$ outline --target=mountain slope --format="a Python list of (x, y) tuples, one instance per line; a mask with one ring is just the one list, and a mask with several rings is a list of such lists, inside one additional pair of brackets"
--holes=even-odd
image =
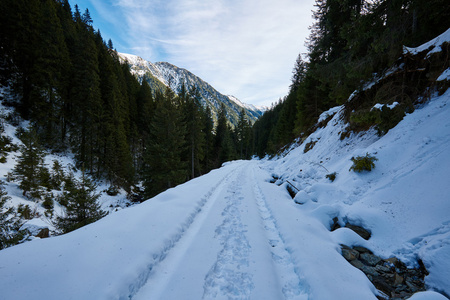
[(216, 121), (221, 104), (224, 104), (227, 112), (227, 117), (230, 123), (234, 126), (238, 123), (238, 116), (243, 107), (249, 120), (252, 124), (264, 113), (265, 109), (242, 103), (236, 97), (223, 95), (202, 79), (185, 69), (178, 67), (166, 62), (160, 62), (152, 63), (134, 55), (121, 53), (118, 53), (119, 57), (130, 66), (130, 70), (141, 80), (146, 80), (153, 89), (161, 90), (162, 87), (169, 86), (173, 91), (178, 92), (181, 88), (183, 82), (188, 90), (194, 87), (198, 90), (201, 96), (201, 101), (204, 106), (209, 106), (212, 112), (214, 121)]

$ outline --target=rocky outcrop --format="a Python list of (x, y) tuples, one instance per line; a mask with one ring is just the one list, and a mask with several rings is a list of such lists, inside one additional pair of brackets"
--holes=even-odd
[(377, 289), (380, 293), (377, 299), (390, 299), (395, 300), (406, 299), (412, 296), (416, 292), (425, 290), (424, 277), (429, 274), (420, 260), (418, 268), (409, 268), (403, 263), (395, 257), (384, 259), (373, 254), (369, 249), (362, 247), (355, 247), (351, 248), (345, 245), (341, 245), (342, 256), (351, 264), (363, 272)]

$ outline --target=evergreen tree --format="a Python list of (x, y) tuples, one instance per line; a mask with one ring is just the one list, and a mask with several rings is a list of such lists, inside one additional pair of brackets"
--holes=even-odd
[(157, 98), (163, 98), (158, 100), (151, 124), (151, 138), (148, 143), (146, 148), (145, 167), (143, 176), (145, 192), (145, 197), (151, 197), (167, 189), (175, 186), (185, 181), (187, 177), (187, 173), (186, 162), (182, 162), (182, 154), (185, 148), (185, 135), (186, 129), (185, 124), (182, 118), (181, 111), (177, 108), (178, 100), (173, 91), (167, 88), (165, 92), (164, 96), (157, 94)]
[(0, 250), (16, 244), (22, 239), (23, 233), (19, 231), (20, 226), (22, 225), (19, 218), (16, 217), (15, 209), (12, 207), (7, 207), (6, 203), (10, 198), (5, 191), (3, 186), (3, 182), (0, 182)]
[(60, 190), (62, 184), (65, 180), (66, 176), (65, 176), (63, 168), (59, 161), (55, 159), (54, 161), (53, 159), (53, 164), (51, 174), (51, 185), (53, 189)]
[(30, 113), (41, 139), (42, 145), (51, 146), (57, 149), (63, 147), (61, 137), (62, 133), (61, 112), (64, 101), (63, 97), (67, 96), (64, 91), (64, 74), (68, 72), (69, 66), (69, 53), (67, 48), (61, 23), (57, 15), (56, 3), (52, 0), (46, 0), (40, 7), (39, 15), (41, 20), (39, 30), (40, 34), (39, 39), (39, 44), (34, 46), (38, 49), (33, 67), (33, 72), (31, 78), (33, 82), (32, 99), (32, 104), (30, 107)]
[(23, 144), (20, 148), (20, 154), (17, 159), (17, 163), (13, 171), (20, 182), (19, 187), (23, 190), (23, 194), (35, 199), (40, 198), (42, 193), (41, 186), (41, 181), (44, 167), (44, 153), (38, 141), (36, 132), (31, 129), (28, 131), (24, 131), (20, 136)]
[(220, 167), (224, 162), (232, 160), (236, 157), (235, 150), (235, 146), (232, 139), (231, 134), (231, 130), (228, 124), (226, 114), (226, 110), (224, 105), (222, 102), (219, 112), (218, 116), (218, 120), (216, 128), (215, 142), (216, 162), (216, 167)]
[(203, 171), (205, 173), (210, 170), (214, 167), (214, 142), (215, 138), (213, 130), (214, 130), (214, 123), (212, 117), (211, 109), (207, 106), (205, 110), (202, 111), (201, 118), (203, 124), (205, 136), (205, 141)]
[(104, 217), (107, 213), (101, 210), (98, 200), (100, 194), (95, 193), (96, 186), (87, 176), (83, 170), (81, 180), (72, 179), (72, 184), (66, 184), (59, 203), (65, 203), (65, 214), (57, 217), (56, 228), (62, 233), (66, 233), (77, 229), (86, 225), (94, 222)]
[(79, 167), (83, 166), (91, 173), (95, 173), (99, 154), (95, 151), (99, 149), (100, 137), (103, 137), (102, 124), (105, 109), (102, 103), (100, 84), (98, 50), (95, 41), (88, 31), (84, 29), (83, 23), (80, 23), (78, 29), (80, 33), (77, 40), (74, 59), (78, 62), (74, 66), (73, 70), (72, 87), (71, 91), (72, 107), (70, 115), (70, 129), (71, 145), (74, 151)]
[(188, 167), (191, 171), (191, 179), (202, 172), (200, 163), (203, 159), (205, 154), (205, 135), (204, 128), (205, 124), (202, 119), (203, 109), (200, 102), (200, 96), (198, 90), (192, 88), (188, 95), (183, 87), (180, 95), (180, 99), (184, 99), (183, 108), (185, 117), (186, 130), (187, 154), (186, 161), (190, 162)]
[(250, 124), (249, 122), (246, 118), (245, 110), (243, 109), (240, 111), (238, 123), (235, 129), (236, 130), (237, 142), (239, 154), (239, 158), (242, 159), (248, 159), (250, 154), (250, 133), (251, 135)]

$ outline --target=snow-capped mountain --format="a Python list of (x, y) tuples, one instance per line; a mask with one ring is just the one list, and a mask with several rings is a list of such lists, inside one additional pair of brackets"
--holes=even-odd
[(217, 115), (221, 105), (223, 103), (227, 111), (227, 115), (229, 122), (233, 125), (237, 124), (240, 111), (243, 107), (249, 120), (252, 124), (263, 114), (266, 108), (243, 103), (235, 97), (222, 94), (209, 84), (189, 71), (166, 62), (161, 62), (151, 63), (138, 56), (129, 54), (118, 53), (120, 59), (128, 64), (132, 73), (136, 75), (141, 80), (146, 80), (153, 89), (164, 89), (167, 85), (176, 93), (180, 90), (183, 82), (188, 90), (194, 86), (200, 92), (202, 104), (210, 107), (214, 120), (217, 120)]

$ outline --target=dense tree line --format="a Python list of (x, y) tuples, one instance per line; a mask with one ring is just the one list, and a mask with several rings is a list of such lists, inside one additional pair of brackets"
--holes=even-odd
[[(35, 139), (24, 145), (23, 151), (35, 151), (37, 162), (42, 160), (40, 147), (54, 151), (70, 151), (74, 154), (78, 168), (95, 178), (108, 180), (113, 188), (125, 188), (129, 193), (137, 183), (144, 182), (145, 196), (150, 196), (218, 167), (225, 161), (237, 158), (247, 158), (251, 155), (250, 126), (243, 112), (238, 126), (233, 130), (227, 121), (226, 112), (222, 109), (218, 126), (214, 128), (210, 111), (201, 106), (198, 93), (194, 90), (188, 92), (184, 87), (175, 93), (168, 88), (165, 92), (153, 91), (145, 81), (141, 83), (130, 73), (127, 64), (121, 64), (111, 41), (105, 42), (99, 30), (95, 30), (88, 8), (82, 13), (77, 6), (72, 9), (67, 0), (5, 0), (0, 3), (1, 18), (0, 31), (0, 80), (2, 85), (13, 87), (17, 97), (5, 104), (14, 106), (21, 117), (31, 122)], [(32, 194), (39, 186), (33, 177), (25, 176), (21, 183), (25, 193)], [(38, 175), (42, 167), (38, 164), (27, 165), (25, 153), (19, 167)]]
[(445, 0), (369, 0), (316, 0), (313, 16), (315, 21), (311, 29), (311, 33), (307, 42), (308, 50), (305, 60), (299, 55), (293, 71), (292, 83), (288, 95), (274, 106), (254, 124), (255, 150), (258, 155), (273, 154), (283, 146), (302, 134), (307, 132), (316, 121), (321, 112), (346, 101), (352, 92), (360, 88), (363, 81), (384, 70), (400, 57), (403, 45), (417, 46), (437, 36), (449, 28), (450, 7)]

